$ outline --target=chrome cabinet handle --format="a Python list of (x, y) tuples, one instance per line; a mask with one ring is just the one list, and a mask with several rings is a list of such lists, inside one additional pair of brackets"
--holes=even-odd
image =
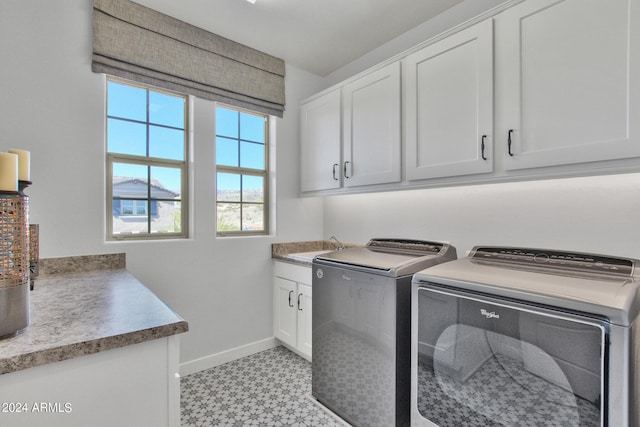
[(508, 134), (508, 152), (509, 156), (514, 156), (514, 155), (511, 150), (512, 144), (512, 134), (514, 131), (513, 129), (509, 129)]
[(301, 305), (300, 302), (300, 298), (302, 295), (302, 293), (300, 293), (299, 295), (298, 293), (297, 302), (298, 310), (301, 311), (302, 311)]
[(482, 135), (481, 142), (481, 156), (482, 160), (487, 160), (487, 158), (485, 156), (485, 140), (487, 136), (488, 135)]
[(344, 166), (344, 177), (347, 179), (351, 177), (347, 175), (347, 165), (351, 163), (350, 161), (345, 161)]
[(338, 180), (338, 177), (336, 177), (336, 170), (338, 166), (337, 162), (336, 164), (335, 162), (333, 165), (333, 178), (334, 180)]
[(289, 300), (288, 304), (289, 302), (289, 307), (294, 307), (292, 303), (292, 295), (294, 291), (292, 289), (289, 293), (288, 300)]

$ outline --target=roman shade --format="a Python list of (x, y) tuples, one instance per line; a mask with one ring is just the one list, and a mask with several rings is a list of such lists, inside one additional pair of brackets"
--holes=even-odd
[(93, 47), (92, 68), (94, 72), (103, 73), (192, 95), (202, 98), (281, 117), (285, 108), (284, 61), (127, 0), (94, 0), (93, 17)]

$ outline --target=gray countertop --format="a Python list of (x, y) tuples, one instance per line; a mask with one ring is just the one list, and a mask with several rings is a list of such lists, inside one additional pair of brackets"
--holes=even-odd
[(333, 250), (335, 246), (331, 243), (327, 241), (303, 241), (299, 242), (294, 242), (276, 243), (272, 244), (272, 259), (305, 266), (310, 266), (311, 262), (290, 257), (289, 254), (323, 250)]
[[(325, 252), (329, 252), (336, 249), (335, 244), (329, 241), (304, 241), (294, 242), (276, 243), (272, 244), (272, 259), (298, 265), (307, 266), (311, 266), (314, 253)], [(346, 243), (347, 247), (361, 246), (360, 244), (350, 243)]]
[(15, 336), (0, 340), (0, 375), (46, 364), (177, 334), (188, 331), (188, 323), (175, 313), (125, 269), (71, 272), (41, 276), (35, 281), (35, 289), (30, 292), (30, 325)]

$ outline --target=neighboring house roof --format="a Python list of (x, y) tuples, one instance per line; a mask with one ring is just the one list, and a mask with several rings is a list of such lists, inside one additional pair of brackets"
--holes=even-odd
[[(147, 186), (147, 179), (141, 178), (132, 177), (114, 176), (112, 180), (113, 186), (136, 185), (140, 185)], [(179, 196), (180, 194), (173, 191), (163, 186), (160, 181), (155, 179), (151, 179), (151, 184), (152, 190), (155, 189), (155, 190), (167, 193), (170, 197), (174, 198)]]

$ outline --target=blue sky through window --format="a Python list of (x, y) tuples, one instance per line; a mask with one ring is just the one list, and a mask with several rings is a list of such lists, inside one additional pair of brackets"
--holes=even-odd
[[(246, 113), (218, 106), (216, 110), (216, 165), (265, 170), (265, 120), (263, 116)], [(256, 190), (260, 191), (263, 187), (263, 179), (249, 179), (245, 176), (242, 181), (232, 174), (218, 173), (217, 178), (217, 185), (218, 191), (225, 191)]]
[[(185, 152), (185, 101), (183, 97), (148, 90), (138, 87), (111, 81), (108, 84), (108, 151), (112, 153), (176, 160), (184, 160)], [(247, 168), (261, 170), (265, 170), (265, 117), (216, 106), (216, 161), (220, 165)], [(165, 168), (151, 168), (152, 179), (158, 180), (165, 188), (180, 194), (181, 184), (179, 169)], [(113, 172), (114, 176), (136, 177), (147, 179), (148, 168), (144, 166), (145, 171), (143, 177), (140, 164), (118, 163)], [(231, 179), (228, 174), (218, 174), (218, 190), (240, 190), (240, 180)], [(241, 184), (244, 190), (262, 188), (262, 179), (244, 179)]]
[[(175, 160), (184, 160), (185, 152), (185, 98), (152, 91), (111, 81), (108, 84), (108, 151), (115, 153)], [(150, 167), (151, 178), (166, 188), (178, 194), (181, 192), (180, 168)], [(114, 176), (148, 179), (149, 170), (147, 166), (125, 163), (116, 163), (113, 169)]]

